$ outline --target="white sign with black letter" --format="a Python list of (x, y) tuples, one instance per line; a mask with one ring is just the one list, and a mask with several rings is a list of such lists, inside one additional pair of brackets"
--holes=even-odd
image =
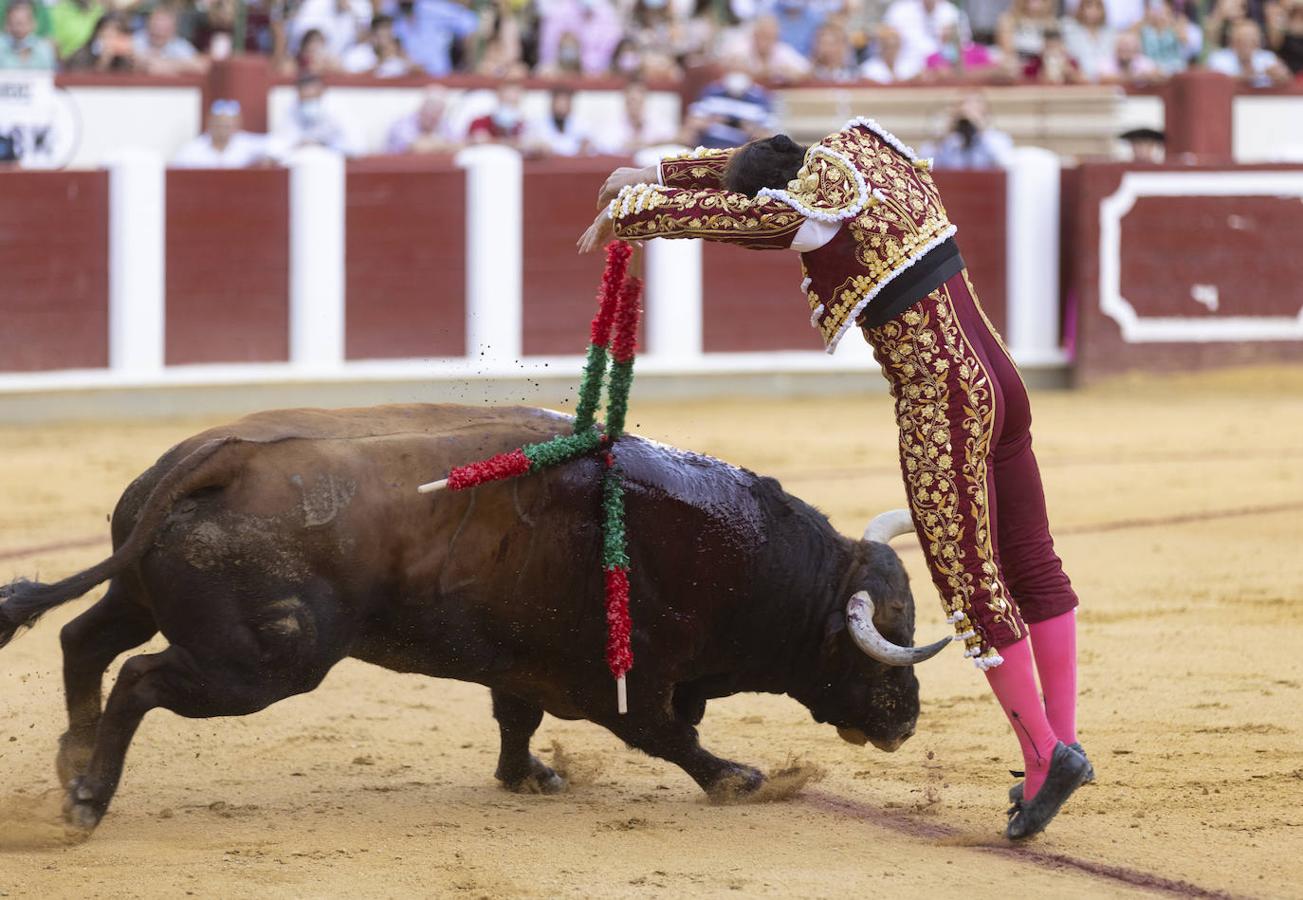
[(53, 73), (34, 71), (0, 71), (0, 163), (17, 161), (24, 168), (46, 169), (63, 167), (70, 161), (76, 149), (79, 129), (75, 106), (66, 91), (56, 88)]

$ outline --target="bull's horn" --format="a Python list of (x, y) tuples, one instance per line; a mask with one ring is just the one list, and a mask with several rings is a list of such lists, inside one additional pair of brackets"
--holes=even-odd
[(859, 591), (853, 595), (847, 605), (846, 614), (851, 635), (856, 645), (870, 658), (892, 666), (911, 666), (932, 658), (942, 651), (953, 639), (948, 637), (923, 647), (903, 647), (889, 641), (881, 634), (873, 623), (874, 601), (866, 591)]
[(863, 540), (870, 541), (888, 543), (896, 537), (911, 533), (915, 530), (909, 512), (904, 509), (898, 509), (881, 513), (870, 522), (864, 533)]

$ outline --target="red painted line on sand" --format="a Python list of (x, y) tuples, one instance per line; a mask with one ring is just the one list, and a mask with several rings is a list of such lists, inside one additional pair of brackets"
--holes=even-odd
[[(1017, 862), (1055, 871), (1074, 870), (1098, 880), (1185, 898), (1206, 898), (1210, 900), (1236, 900), (1236, 895), (1126, 867), (1080, 859), (1063, 854), (1040, 850), (1028, 845), (1015, 845), (1007, 843), (977, 844), (950, 843), (957, 848), (995, 855)], [(907, 836), (932, 841), (952, 841), (964, 837), (964, 833), (950, 826), (921, 821), (906, 814), (892, 811), (818, 791), (806, 791), (798, 799), (823, 811), (846, 815)]]

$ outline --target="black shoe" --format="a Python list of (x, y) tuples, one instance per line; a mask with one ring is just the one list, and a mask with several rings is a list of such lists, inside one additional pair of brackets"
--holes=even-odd
[[(1087, 774), (1083, 783), (1093, 783), (1095, 779), (1095, 772), (1082, 746), (1078, 741), (1066, 745), (1087, 761)], [(1009, 800), (1013, 803), (1019, 803), (1023, 797), (1024, 783), (1020, 780), (1010, 788), (1008, 794)], [(1024, 777), (1024, 772), (1010, 772), (1017, 777)]]
[(1023, 840), (1041, 832), (1055, 816), (1063, 804), (1079, 786), (1085, 782), (1090, 765), (1086, 759), (1060, 741), (1055, 748), (1046, 779), (1040, 789), (1030, 801), (1018, 800), (1010, 810), (1006, 836), (1010, 840)]

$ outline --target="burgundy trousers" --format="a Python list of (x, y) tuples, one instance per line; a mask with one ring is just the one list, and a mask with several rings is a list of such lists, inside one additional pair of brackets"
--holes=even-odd
[(964, 270), (887, 324), (863, 330), (889, 383), (900, 430), (901, 463), (913, 521), (948, 617), (966, 641), (967, 652), (983, 669), (999, 662), (998, 650), (1028, 635), (1027, 623), (1048, 620), (1073, 608), (1079, 603), (1052, 543), (1039, 471), (1032, 448), (1028, 394), (1013, 361), (985, 315)]

